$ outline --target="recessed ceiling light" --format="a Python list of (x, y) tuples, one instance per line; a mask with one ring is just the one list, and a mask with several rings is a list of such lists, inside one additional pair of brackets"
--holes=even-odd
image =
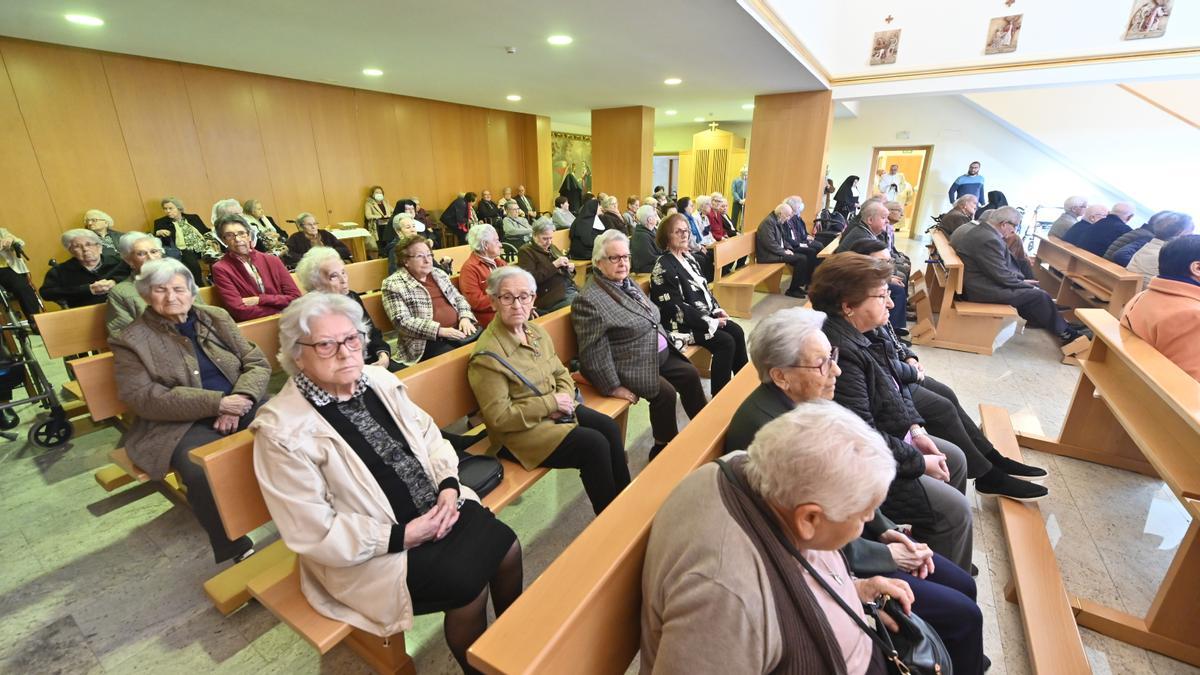
[(516, 102), (523, 100), (520, 95), (513, 94), (506, 96), (507, 101)]
[(552, 45), (561, 46), (571, 44), (573, 41), (573, 37), (566, 35), (553, 35), (548, 37), (547, 42)]
[(673, 86), (678, 85), (682, 83), (682, 79), (675, 77), (671, 77), (673, 78), (668, 78), (664, 80), (664, 84)]
[(696, 117), (692, 120), (695, 122), (704, 122), (706, 118), (702, 117)]
[(75, 14), (68, 14), (64, 16), (69, 22), (81, 25), (96, 27), (104, 25), (104, 21), (97, 17), (87, 15)]
[(374, 77), (378, 77), (383, 75), (383, 71), (381, 69), (373, 68), (366, 68), (361, 71), (365, 75)]
[(755, 108), (755, 104), (751, 103), (747, 103), (749, 104), (744, 104), (741, 106), (743, 110), (752, 110)]
[(664, 114), (668, 116), (673, 116), (677, 114), (676, 110), (670, 109), (672, 110), (666, 110), (665, 109)]

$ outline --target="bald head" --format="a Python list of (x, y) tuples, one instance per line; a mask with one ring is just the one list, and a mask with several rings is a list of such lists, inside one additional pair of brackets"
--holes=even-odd
[(1106, 206), (1098, 204), (1093, 204), (1086, 207), (1082, 219), (1090, 223), (1094, 223), (1107, 216), (1109, 211)]
[(1120, 202), (1113, 205), (1109, 213), (1120, 218), (1124, 222), (1128, 222), (1134, 216), (1134, 209), (1129, 203)]
[(793, 214), (793, 209), (785, 202), (780, 204), (774, 209), (774, 214), (780, 222), (790, 219)]

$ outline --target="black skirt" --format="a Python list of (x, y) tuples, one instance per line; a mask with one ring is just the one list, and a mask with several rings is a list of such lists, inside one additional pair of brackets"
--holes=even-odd
[(460, 516), (447, 537), (441, 540), (422, 544), (408, 551), (407, 584), (412, 601), (414, 614), (419, 615), (440, 612), (464, 606), (475, 600), (487, 585), (516, 539), (516, 535), (510, 528), (477, 502), (467, 499), (460, 510)]

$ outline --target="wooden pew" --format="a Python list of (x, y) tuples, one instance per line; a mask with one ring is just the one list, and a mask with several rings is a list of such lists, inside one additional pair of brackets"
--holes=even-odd
[(368, 261), (352, 263), (345, 266), (350, 289), (360, 293), (369, 293), (380, 289), (383, 281), (387, 276), (388, 263), (387, 259), (376, 259)]
[[(1033, 449), (1160, 477), (1193, 519), (1145, 617), (1138, 617), (1082, 597), (1069, 597), (1070, 611), (1078, 625), (1200, 667), (1200, 613), (1195, 609), (1200, 596), (1200, 481), (1200, 384), (1159, 352), (1127, 330), (1104, 308), (1077, 309), (1076, 316), (1095, 333), (1093, 347), (1081, 363), (1081, 376), (1059, 438), (1055, 439), (1010, 431), (1004, 413), (984, 410), (988, 436)], [(1061, 632), (1062, 603), (1058, 591), (1046, 590), (1046, 575), (1057, 577), (1056, 568), (1036, 561), (1052, 553), (1041, 540), (1046, 535), (1040, 518), (1009, 521), (1008, 508), (1001, 499), (1014, 567), (1017, 600), (1021, 603), (1028, 636), (1050, 629)], [(1052, 623), (1042, 615), (1046, 599), (1038, 596), (1050, 592), (1057, 618)], [(1078, 672), (1067, 669), (1036, 669), (1040, 672)], [(1040, 658), (1031, 636), (1031, 658)]]
[(1142, 288), (1142, 275), (1128, 270), (1110, 261), (1055, 237), (1040, 238), (1037, 254), (1032, 262), (1035, 276), (1040, 286), (1054, 297), (1057, 304), (1064, 307), (1100, 307), (1119, 318), (1126, 303)]
[(719, 304), (733, 317), (750, 318), (753, 295), (756, 288), (763, 287), (767, 293), (780, 294), (781, 278), (787, 266), (781, 263), (754, 263), (747, 265), (727, 276), (721, 276), (720, 271), (723, 266), (742, 258), (754, 255), (755, 238), (751, 232), (743, 235), (727, 238), (717, 243), (712, 250), (715, 273), (713, 292)]
[(36, 323), (48, 356), (53, 359), (68, 357), (87, 352), (108, 350), (107, 335), (105, 324), (106, 304), (101, 304), (40, 313), (33, 317)]
[[(403, 635), (391, 636), (389, 642), (318, 614), (303, 597), (296, 558), (280, 540), (245, 561), (232, 566), (204, 584), (206, 592), (220, 611), (227, 614), (246, 603), (252, 596), (324, 654), (344, 640), (376, 671), (389, 673), (412, 672), (412, 664), (404, 649)], [(190, 452), (192, 460), (204, 467), (228, 536), (235, 539), (271, 521), (253, 470), (253, 436), (247, 430)], [(472, 346), (468, 345), (400, 372), (414, 403), (430, 414), (439, 426), (445, 426), (479, 409), (465, 376)], [(548, 471), (540, 468), (529, 471), (514, 463), (502, 460), (506, 474), (501, 484), (483, 499), (483, 504), (496, 512), (509, 504)], [(548, 331), (564, 363), (575, 357), (575, 341), (568, 307), (536, 320)], [(599, 396), (587, 385), (580, 386), (586, 405), (615, 418), (625, 432), (628, 404), (625, 400)], [(482, 452), (489, 446), (486, 437), (467, 451)]]
[(818, 257), (820, 259), (825, 259), (835, 254), (840, 243), (840, 234), (819, 252)]
[(468, 659), (473, 666), (487, 673), (569, 673), (579, 675), (624, 673), (640, 647), (641, 571), (653, 517), (676, 485), (693, 470), (723, 453), (724, 433), (737, 406), (760, 384), (752, 365), (745, 367), (637, 477), (633, 484), (614, 500), (525, 591), (521, 597), (469, 648)]
[(969, 302), (956, 297), (963, 293), (963, 264), (944, 232), (935, 230), (929, 248), (930, 257), (924, 277), (926, 294), (938, 315), (936, 325), (932, 327), (922, 324), (919, 331), (913, 332), (913, 343), (989, 355), (1015, 332), (1018, 314), (1013, 307), (1001, 304)]
[[(570, 229), (555, 230), (552, 241), (553, 245), (565, 254), (567, 254), (570, 248)], [(577, 285), (582, 288), (591, 266), (590, 260), (571, 260), (575, 268), (575, 273), (574, 277)]]

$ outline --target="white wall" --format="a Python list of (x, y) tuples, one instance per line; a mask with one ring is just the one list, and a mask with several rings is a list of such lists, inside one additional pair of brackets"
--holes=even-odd
[[(1011, 205), (1025, 207), (1029, 219), (1037, 205), (1060, 206), (1066, 197), (1076, 194), (1109, 204), (1119, 200), (1117, 196), (1081, 176), (964, 101), (960, 96), (940, 96), (865, 100), (860, 102), (857, 119), (834, 119), (828, 162), (836, 186), (848, 175), (871, 176), (870, 162), (874, 146), (933, 145), (932, 163), (922, 191), (922, 198), (918, 214), (918, 231), (923, 231), (931, 216), (944, 212), (949, 205), (947, 195), (948, 187), (974, 161), (980, 161), (987, 189), (1003, 191)], [(908, 139), (897, 139), (900, 132), (908, 132)]]
[[(674, 152), (692, 149), (693, 134), (707, 130), (707, 123), (688, 123), (683, 125), (665, 126), (659, 126), (655, 128), (654, 149), (655, 153)], [(720, 122), (718, 130), (727, 131), (747, 140), (746, 147), (748, 149), (751, 132), (751, 122)]]

